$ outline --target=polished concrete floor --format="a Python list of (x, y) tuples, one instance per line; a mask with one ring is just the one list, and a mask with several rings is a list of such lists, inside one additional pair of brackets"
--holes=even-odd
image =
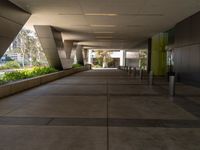
[(200, 88), (190, 86), (179, 83), (176, 86), (176, 97), (168, 97), (168, 85), (166, 80), (161, 78), (155, 78), (153, 86), (148, 86), (146, 79), (140, 80), (139, 78), (129, 75), (125, 72), (118, 70), (111, 69), (109, 70), (93, 70), (76, 74), (50, 83), (0, 100), (0, 150), (200, 150)]

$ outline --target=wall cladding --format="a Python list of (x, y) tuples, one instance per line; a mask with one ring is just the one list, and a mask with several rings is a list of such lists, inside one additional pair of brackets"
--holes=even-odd
[(167, 75), (166, 74), (167, 70), (167, 66), (166, 61), (167, 63), (166, 57), (166, 53), (167, 55), (165, 48), (166, 44), (167, 46), (168, 40), (168, 34), (166, 33), (160, 33), (152, 37), (152, 44), (151, 59), (152, 57), (151, 62), (151, 70), (153, 71), (154, 75), (159, 76)]
[(174, 59), (175, 57), (174, 62), (175, 71), (178, 75), (178, 78), (183, 82), (189, 83), (195, 85), (200, 85), (200, 27), (200, 12), (186, 19), (179, 23), (175, 26), (175, 32)]

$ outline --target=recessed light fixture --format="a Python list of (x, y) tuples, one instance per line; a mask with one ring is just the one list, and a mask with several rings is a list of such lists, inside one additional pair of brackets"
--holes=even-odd
[(104, 31), (100, 32), (93, 32), (96, 34), (112, 34), (116, 32), (114, 32), (108, 31), (102, 32)]
[(84, 15), (80, 13), (58, 13), (59, 16), (63, 16), (74, 15)]
[(105, 39), (110, 39), (114, 37), (110, 36), (96, 36), (96, 38)]
[(163, 14), (159, 13), (134, 13), (132, 14), (121, 14), (119, 15), (126, 16), (153, 16), (151, 17), (155, 16), (159, 16), (157, 17), (161, 16), (165, 16)]
[(85, 13), (86, 16), (112, 16), (110, 17), (114, 16), (118, 16), (118, 14), (110, 13)]
[(103, 24), (105, 25), (101, 24), (102, 25), (98, 24), (93, 24), (89, 26), (94, 27), (116, 27), (116, 25), (107, 25)]

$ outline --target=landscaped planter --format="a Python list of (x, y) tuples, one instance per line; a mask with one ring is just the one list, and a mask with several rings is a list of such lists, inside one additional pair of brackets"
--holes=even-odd
[(17, 81), (3, 85), (0, 85), (0, 98), (12, 95), (26, 90), (31, 88), (36, 87), (49, 82), (65, 77), (72, 74), (88, 70), (90, 69), (87, 67), (82, 67), (80, 68), (74, 68), (67, 70), (65, 70), (57, 72), (44, 75), (28, 79), (24, 79), (24, 80)]

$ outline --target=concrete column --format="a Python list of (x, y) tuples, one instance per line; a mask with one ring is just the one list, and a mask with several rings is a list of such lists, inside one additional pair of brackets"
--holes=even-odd
[(71, 68), (74, 61), (73, 58), (71, 58), (73, 46), (74, 46), (73, 43), (74, 45), (74, 41), (66, 40), (64, 42), (64, 49), (66, 54), (67, 68)]
[(76, 54), (76, 45), (74, 44), (72, 48), (71, 55), (70, 57), (72, 61), (72, 65), (73, 64), (77, 63)]
[(73, 47), (73, 45), (74, 41), (66, 40), (64, 42), (64, 46), (66, 54), (66, 58), (69, 59), (71, 58), (71, 54)]
[(84, 65), (83, 58), (83, 54), (82, 49), (83, 49), (82, 45), (77, 45), (76, 50), (76, 55), (77, 63), (80, 64)]
[(120, 56), (120, 66), (125, 66), (126, 64), (125, 65), (126, 59), (126, 51), (125, 50), (121, 50), (120, 53), (121, 53)]
[(1, 0), (0, 3), (0, 57), (2, 57), (10, 45), (17, 35), (29, 18), (31, 14), (28, 13), (23, 10), (12, 3), (6, 0)]
[(53, 27), (45, 25), (38, 25), (34, 26), (35, 29), (39, 39), (42, 47), (47, 58), (49, 65), (55, 68), (60, 70), (65, 69), (63, 65), (64, 65), (64, 59), (66, 59), (66, 54), (64, 50), (64, 47), (61, 36), (61, 33), (55, 30)]
[(151, 68), (154, 73), (154, 75), (161, 75), (161, 76), (166, 74), (167, 70), (167, 53), (165, 49), (166, 46), (168, 42), (168, 35), (165, 33), (160, 33), (152, 37), (152, 51), (151, 58), (152, 56), (151, 61)]
[(84, 49), (83, 51), (83, 55), (84, 65), (88, 64), (88, 49)]
[(89, 64), (93, 64), (92, 51), (93, 50), (89, 50), (88, 53), (88, 62)]

